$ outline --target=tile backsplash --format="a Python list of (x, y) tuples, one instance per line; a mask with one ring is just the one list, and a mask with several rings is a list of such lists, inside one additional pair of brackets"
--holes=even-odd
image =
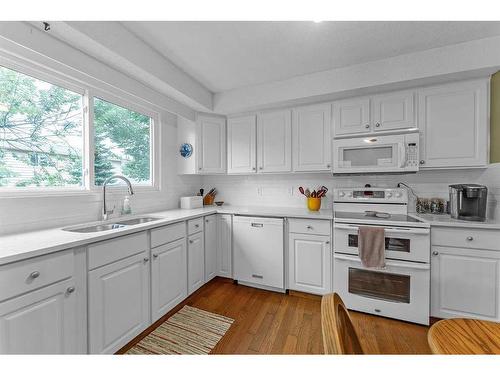
[[(293, 174), (241, 176), (235, 175), (203, 176), (203, 188), (208, 189), (215, 186), (218, 191), (217, 200), (222, 200), (231, 205), (260, 206), (278, 206), (305, 207), (305, 198), (298, 190), (298, 186), (308, 187), (312, 190), (324, 185), (330, 190), (322, 203), (322, 208), (331, 208), (332, 202), (332, 189), (342, 187), (363, 186), (367, 184), (379, 187), (395, 187), (398, 182), (403, 182), (412, 187), (416, 194), (420, 197), (430, 198), (434, 197), (448, 199), (448, 185), (456, 183), (476, 183), (485, 185), (489, 188), (488, 205), (488, 217), (500, 219), (499, 203), (500, 197), (500, 164), (491, 164), (488, 169), (446, 170), (422, 171), (415, 174), (397, 175), (353, 176), (333, 176), (329, 173), (311, 174)], [(414, 199), (410, 208), (414, 212)]]

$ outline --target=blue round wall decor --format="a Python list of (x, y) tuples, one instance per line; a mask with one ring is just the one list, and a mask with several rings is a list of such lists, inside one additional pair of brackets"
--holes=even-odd
[(180, 147), (180, 149), (179, 151), (181, 156), (185, 158), (189, 158), (192, 155), (193, 151), (193, 147), (191, 144), (187, 143), (183, 143)]

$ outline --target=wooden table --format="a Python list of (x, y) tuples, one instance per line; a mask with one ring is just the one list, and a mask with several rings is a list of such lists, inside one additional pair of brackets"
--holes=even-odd
[(434, 354), (500, 354), (500, 323), (471, 319), (446, 319), (438, 322), (431, 326), (428, 333), (428, 340), (431, 350)]

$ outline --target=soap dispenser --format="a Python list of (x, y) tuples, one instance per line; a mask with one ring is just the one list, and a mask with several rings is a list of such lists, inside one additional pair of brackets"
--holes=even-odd
[(125, 196), (123, 203), (122, 210), (122, 215), (127, 214), (131, 214), (132, 212), (131, 206), (130, 204), (130, 200), (129, 196)]

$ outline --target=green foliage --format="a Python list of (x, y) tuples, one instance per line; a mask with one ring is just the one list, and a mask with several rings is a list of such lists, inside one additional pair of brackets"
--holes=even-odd
[[(82, 96), (60, 87), (48, 84), (12, 70), (0, 67), (0, 186), (8, 185), (10, 179), (19, 175), (5, 162), (7, 153), (15, 160), (24, 164), (26, 168), (31, 168), (31, 177), (18, 181), (15, 186), (61, 186), (82, 184), (82, 156), (80, 148), (75, 146), (75, 139), (81, 138), (82, 126)], [(150, 118), (97, 98), (94, 101), (94, 114), (95, 146), (94, 159), (95, 185), (102, 185), (105, 179), (113, 175), (113, 162), (119, 164), (124, 175), (138, 182), (150, 180)], [(39, 166), (29, 162), (32, 153), (44, 154), (48, 160)]]

